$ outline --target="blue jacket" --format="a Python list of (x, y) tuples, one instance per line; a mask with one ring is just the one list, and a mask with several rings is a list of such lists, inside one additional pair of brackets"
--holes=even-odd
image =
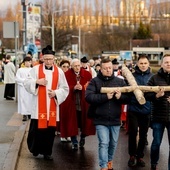
[[(140, 105), (138, 101), (137, 102), (136, 98), (134, 94), (132, 94), (130, 104), (129, 102), (128, 108), (128, 112), (133, 112), (143, 114), (150, 114), (151, 112), (151, 105), (150, 101), (145, 101), (147, 102), (143, 105)], [(150, 71), (150, 68), (144, 72), (141, 71), (137, 65), (135, 68), (135, 73), (134, 71), (133, 75), (138, 85), (147, 85), (147, 84), (149, 80), (152, 76), (153, 75)]]

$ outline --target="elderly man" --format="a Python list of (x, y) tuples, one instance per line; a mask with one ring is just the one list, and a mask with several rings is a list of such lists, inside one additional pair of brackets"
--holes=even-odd
[(30, 127), (27, 140), (29, 150), (34, 156), (38, 156), (38, 154), (44, 155), (44, 159), (48, 160), (52, 160), (52, 150), (55, 134), (57, 123), (59, 116), (59, 106), (66, 98), (69, 92), (69, 88), (63, 71), (54, 64), (54, 56), (55, 52), (46, 48), (44, 51), (43, 59), (45, 63), (34, 66), (30, 72), (27, 79), (25, 80), (24, 85), (26, 89), (29, 93), (33, 94), (32, 104), (29, 105), (32, 107), (31, 114), (31, 120)]
[[(94, 135), (95, 133), (95, 129), (93, 125), (91, 120), (87, 118), (87, 113), (88, 105), (86, 101), (85, 100), (85, 90), (88, 83), (91, 79), (92, 77), (90, 73), (82, 68), (81, 67), (80, 60), (76, 59), (73, 59), (71, 63), (71, 69), (69, 70), (65, 73), (66, 77), (70, 90), (69, 94), (66, 100), (61, 106), (61, 113), (62, 119), (65, 119), (65, 125), (60, 127), (61, 137), (66, 137), (71, 136), (72, 145), (72, 149), (74, 150), (78, 150), (78, 142), (77, 138), (78, 132), (78, 128), (80, 128), (81, 134), (79, 145), (80, 148), (83, 148), (85, 143), (85, 137), (89, 135)], [(65, 118), (62, 117), (65, 115)]]

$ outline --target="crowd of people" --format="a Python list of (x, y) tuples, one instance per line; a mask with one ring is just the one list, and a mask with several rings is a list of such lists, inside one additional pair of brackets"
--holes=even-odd
[[(97, 134), (98, 143), (98, 153), (100, 170), (113, 170), (113, 161), (119, 137), (120, 128), (122, 127), (126, 129), (128, 136), (128, 147), (129, 159), (126, 164), (130, 167), (140, 166), (138, 167), (145, 167), (144, 154), (144, 149), (147, 142), (147, 133), (150, 126), (153, 131), (153, 140), (151, 146), (151, 151), (150, 155), (151, 161), (151, 170), (157, 170), (159, 158), (159, 153), (165, 127), (167, 129), (169, 142), (170, 140), (170, 93), (161, 87), (157, 92), (145, 92), (144, 94), (146, 101), (144, 105), (139, 104), (133, 92), (129, 93), (122, 93), (119, 89), (105, 93), (101, 93), (101, 87), (122, 87), (129, 86), (129, 82), (122, 75), (120, 64), (115, 58), (114, 60), (106, 59), (88, 60), (85, 56), (79, 60), (76, 57), (75, 59), (65, 58), (58, 63), (55, 62), (55, 53), (49, 45), (42, 50), (42, 56), (40, 62), (35, 64), (30, 53), (26, 56), (17, 71), (14, 65), (10, 60), (10, 55), (6, 56), (6, 61), (4, 65), (4, 82), (5, 86), (4, 97), (7, 100), (12, 100), (15, 95), (15, 82), (17, 83), (18, 109), (18, 113), (23, 114), (23, 122), (31, 118), (27, 142), (29, 150), (35, 157), (42, 154), (46, 160), (53, 160), (52, 153), (55, 135), (59, 133), (62, 142), (71, 142), (72, 149), (76, 151), (85, 147), (86, 139), (89, 135), (93, 135)], [(152, 74), (148, 57), (144, 55), (139, 56), (136, 64), (131, 70), (137, 85), (148, 86), (170, 86), (170, 54), (167, 54), (162, 57), (161, 68), (156, 74)], [(168, 160), (168, 169), (170, 170), (170, 157)]]

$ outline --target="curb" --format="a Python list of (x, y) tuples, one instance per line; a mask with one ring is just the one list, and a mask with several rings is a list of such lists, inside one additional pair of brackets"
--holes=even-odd
[(16, 133), (15, 131), (14, 139), (10, 147), (7, 155), (4, 162), (3, 169), (4, 170), (15, 170), (16, 168), (17, 163), (18, 159), (18, 158), (22, 144), (22, 140), (23, 141), (26, 129), (29, 123), (29, 121), (28, 121), (26, 122), (25, 122), (20, 126), (18, 131)]

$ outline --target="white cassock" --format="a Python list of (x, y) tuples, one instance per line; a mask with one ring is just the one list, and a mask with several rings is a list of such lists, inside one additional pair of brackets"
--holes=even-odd
[(124, 79), (124, 77), (120, 75), (118, 71), (114, 71), (114, 76), (115, 76), (121, 79)]
[(97, 74), (93, 67), (87, 66), (87, 68), (85, 70), (90, 72), (92, 76), (92, 78), (94, 78), (98, 75)]
[(23, 115), (31, 115), (32, 97), (33, 95), (27, 92), (24, 86), (24, 82), (26, 78), (27, 78), (29, 73), (32, 68), (28, 68), (24, 67), (26, 68), (19, 68), (17, 71), (16, 75), (15, 80), (18, 86), (17, 91), (18, 89), (18, 113), (22, 114)]
[(97, 74), (93, 67), (91, 67), (92, 77), (93, 78), (94, 78), (98, 75)]
[[(29, 93), (33, 94), (32, 106), (30, 106), (31, 108), (31, 119), (38, 119), (38, 92), (39, 88), (36, 88), (36, 81), (38, 78), (39, 65), (37, 65), (33, 67), (29, 73), (28, 77), (27, 78), (24, 82), (24, 86)], [(57, 98), (55, 101), (57, 105), (56, 106), (57, 115), (56, 118), (57, 120), (55, 121), (59, 121), (59, 105), (63, 102), (64, 102), (68, 95), (69, 91), (69, 87), (63, 71), (59, 68), (58, 69), (58, 85), (57, 89), (54, 90)], [(52, 83), (52, 79), (53, 71), (55, 70), (49, 70), (45, 69), (45, 65), (43, 63), (43, 71), (45, 75), (45, 78), (48, 82), (46, 88), (46, 92), (47, 110), (47, 120), (49, 120), (49, 113), (50, 99), (48, 96), (48, 89), (51, 89)]]

